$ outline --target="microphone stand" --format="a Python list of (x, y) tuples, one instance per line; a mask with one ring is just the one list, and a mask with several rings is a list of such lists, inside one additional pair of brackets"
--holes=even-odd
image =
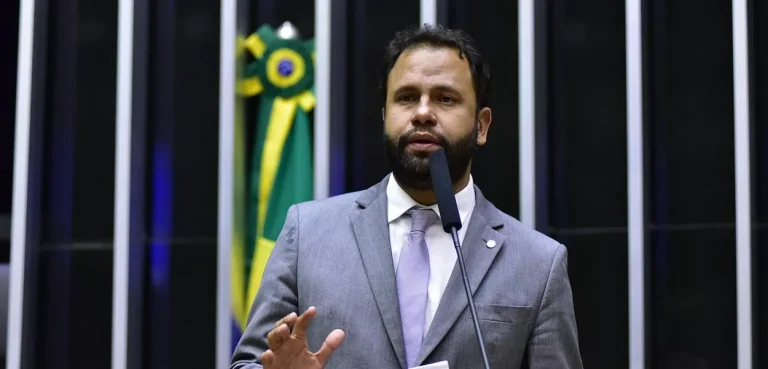
[(490, 369), (490, 367), (481, 332), (474, 304), (463, 257), (461, 252), (459, 239), (456, 227), (452, 225), (450, 228), (454, 246), (456, 250), (461, 273), (466, 294), (474, 327), (478, 340), (484, 363), (485, 369)]

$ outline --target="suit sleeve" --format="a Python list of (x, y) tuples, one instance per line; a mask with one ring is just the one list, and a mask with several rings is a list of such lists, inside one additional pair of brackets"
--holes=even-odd
[(559, 245), (555, 252), (545, 289), (532, 333), (528, 343), (528, 354), (527, 361), (530, 368), (583, 368), (579, 349), (577, 328), (573, 306), (572, 293), (567, 270), (567, 250), (563, 245)]
[(299, 214), (297, 205), (293, 205), (288, 210), (285, 223), (276, 241), (275, 246), (267, 262), (260, 287), (250, 310), (246, 328), (233, 354), (230, 369), (251, 369), (262, 368), (260, 361), (260, 355), (268, 349), (267, 334), (274, 328), (275, 322), (292, 312), (298, 313), (297, 281), (296, 276), (299, 235)]

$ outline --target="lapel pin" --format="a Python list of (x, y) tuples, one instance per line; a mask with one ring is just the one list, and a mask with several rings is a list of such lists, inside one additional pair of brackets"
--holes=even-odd
[(495, 240), (489, 240), (486, 242), (486, 246), (489, 248), (493, 248), (497, 245), (496, 244)]

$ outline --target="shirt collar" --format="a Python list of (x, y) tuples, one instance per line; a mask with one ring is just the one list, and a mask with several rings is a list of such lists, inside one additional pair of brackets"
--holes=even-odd
[[(416, 206), (433, 209), (440, 217), (440, 212), (437, 204), (429, 206), (424, 206), (419, 204), (408, 195), (400, 186), (395, 179), (393, 175), (390, 174), (386, 190), (388, 202), (388, 224), (397, 219), (410, 209)], [(475, 204), (475, 191), (471, 174), (468, 183), (465, 188), (458, 192), (455, 196), (460, 217), (463, 223), (472, 210)]]

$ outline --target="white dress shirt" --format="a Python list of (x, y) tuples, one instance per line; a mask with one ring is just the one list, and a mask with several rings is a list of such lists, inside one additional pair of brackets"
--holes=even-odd
[[(457, 258), (451, 235), (442, 229), (442, 224), (439, 219), (426, 230), (425, 237), (428, 249), (430, 262), (430, 276), (428, 284), (428, 298), (426, 309), (425, 325), (423, 335), (427, 333), (451, 274), (454, 268)], [(388, 211), (388, 220), (393, 260), (396, 272), (402, 247), (406, 241), (411, 228), (410, 217), (403, 215), (414, 206), (433, 209), (439, 216), (440, 214), (437, 204), (430, 206), (421, 206), (407, 194), (399, 185), (392, 174), (390, 174), (387, 187)], [(455, 195), (462, 226), (458, 233), (459, 239), (462, 244), (475, 202), (475, 192), (471, 175), (467, 186)]]

